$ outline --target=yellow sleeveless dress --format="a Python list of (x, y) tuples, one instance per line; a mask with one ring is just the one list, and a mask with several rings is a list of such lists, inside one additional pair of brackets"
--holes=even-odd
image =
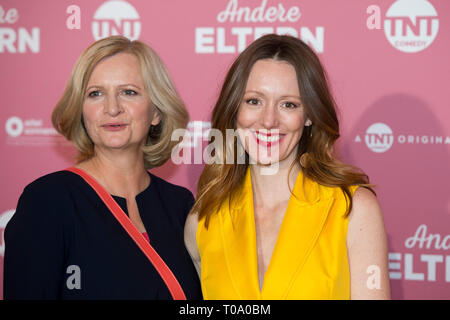
[[(350, 299), (350, 277), (346, 243), (348, 219), (344, 217), (346, 209), (346, 200), (340, 188), (326, 187), (306, 178), (300, 171), (293, 189), (295, 197), (291, 195), (268, 268), (264, 278), (262, 290), (260, 291), (258, 277), (256, 238), (251, 177), (250, 169), (248, 169), (242, 186), (230, 200), (224, 202), (217, 212), (211, 215), (208, 228), (204, 227), (204, 218), (199, 221), (197, 232), (197, 244), (201, 260), (201, 284), (204, 299), (247, 299), (251, 300), (272, 299)], [(352, 196), (358, 186), (353, 186), (351, 190)]]

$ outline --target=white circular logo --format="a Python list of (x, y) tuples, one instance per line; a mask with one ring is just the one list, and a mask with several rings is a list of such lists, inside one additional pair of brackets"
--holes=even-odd
[(390, 127), (383, 123), (375, 123), (370, 126), (366, 131), (365, 138), (365, 142), (368, 148), (374, 152), (378, 153), (382, 153), (390, 149), (393, 143), (394, 138), (393, 133)]
[(20, 136), (22, 134), (24, 127), (23, 121), (20, 118), (16, 117), (10, 117), (6, 122), (5, 127), (6, 131), (9, 136), (16, 137)]
[(389, 7), (384, 22), (384, 32), (389, 42), (397, 49), (401, 51), (411, 53), (418, 52), (425, 49), (433, 42), (437, 35), (439, 27), (439, 20), (435, 9), (429, 1), (425, 0), (398, 0)]
[(102, 4), (96, 11), (94, 15), (94, 20), (92, 24), (93, 39), (98, 40), (114, 35), (122, 35), (132, 40), (136, 40), (139, 38), (141, 30), (141, 24), (139, 20), (139, 14), (133, 6), (127, 2), (122, 0), (111, 0)]
[(7, 224), (14, 214), (15, 212), (15, 210), (8, 210), (0, 215), (0, 230), (1, 234), (0, 251), (0, 256), (4, 256), (5, 248), (4, 235), (3, 231), (5, 228)]

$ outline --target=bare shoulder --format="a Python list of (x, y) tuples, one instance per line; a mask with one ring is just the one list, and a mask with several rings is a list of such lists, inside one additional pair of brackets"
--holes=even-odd
[[(353, 206), (349, 217), (347, 237), (347, 244), (351, 281), (351, 299), (389, 299), (390, 295), (388, 265), (388, 251), (387, 240), (381, 207), (376, 196), (369, 190), (360, 186), (355, 192), (353, 198)], [(371, 276), (367, 273), (374, 268), (378, 271)], [(375, 279), (374, 283), (370, 282)]]
[(197, 231), (198, 225), (198, 214), (195, 212), (188, 214), (185, 225), (184, 232), (184, 237), (185, 245), (191, 257), (199, 275), (200, 275), (200, 257), (197, 245), (196, 238)]
[(358, 207), (358, 209), (364, 208), (369, 209), (371, 209), (369, 208), (375, 209), (380, 207), (376, 196), (373, 192), (368, 189), (364, 187), (358, 187), (355, 192), (353, 196), (354, 206)]
[(195, 212), (190, 212), (187, 217), (186, 220), (185, 224), (184, 233), (185, 241), (191, 243), (192, 241), (196, 242), (196, 235), (198, 224), (198, 214)]
[(368, 189), (363, 187), (358, 187), (353, 196), (353, 205), (352, 210), (349, 216), (348, 236), (347, 241), (350, 247), (356, 240), (360, 239), (362, 233), (372, 236), (380, 232), (384, 232), (384, 226), (382, 210), (375, 194)]

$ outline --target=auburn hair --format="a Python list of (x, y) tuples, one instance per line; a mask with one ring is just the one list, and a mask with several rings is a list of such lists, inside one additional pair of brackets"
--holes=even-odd
[[(351, 212), (353, 202), (349, 187), (356, 185), (368, 188), (373, 192), (368, 176), (359, 169), (338, 160), (333, 149), (334, 143), (339, 137), (339, 126), (336, 110), (336, 105), (330, 91), (326, 73), (317, 55), (302, 41), (292, 36), (271, 34), (261, 37), (248, 46), (235, 60), (226, 76), (218, 99), (213, 110), (211, 127), (220, 131), (225, 138), (227, 129), (236, 129), (236, 122), (237, 114), (243, 98), (249, 75), (254, 64), (258, 61), (264, 59), (270, 59), (286, 62), (293, 66), (296, 72), (301, 102), (304, 108), (305, 116), (311, 120), (313, 125), (304, 127), (303, 133), (298, 145), (296, 157), (290, 169), (297, 163), (301, 165), (304, 176), (324, 186), (341, 188), (348, 203), (346, 216)], [(200, 219), (205, 218), (205, 225), (208, 226), (209, 218), (227, 198), (231, 199), (233, 192), (242, 184), (248, 165), (248, 160), (243, 165), (235, 161), (231, 164), (223, 162), (207, 164), (203, 170), (198, 183), (197, 199), (191, 211), (198, 213)], [(234, 148), (234, 156), (238, 154), (238, 144), (223, 140), (224, 154), (230, 148)]]

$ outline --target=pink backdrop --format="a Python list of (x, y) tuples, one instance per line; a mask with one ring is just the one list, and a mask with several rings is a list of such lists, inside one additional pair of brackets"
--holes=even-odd
[[(310, 44), (326, 66), (339, 107), (342, 133), (338, 146), (343, 159), (364, 169), (374, 183), (383, 209), (388, 237), (392, 295), (393, 299), (450, 299), (450, 154), (450, 108), (448, 96), (450, 80), (450, 2), (446, 0), (351, 0), (343, 1), (321, 0), (172, 0), (168, 1), (126, 0), (66, 0), (52, 1), (0, 0), (0, 90), (1, 98), (0, 121), (1, 186), (0, 201), (0, 288), (4, 252), (3, 231), (16, 206), (19, 197), (25, 185), (40, 176), (72, 165), (75, 153), (74, 148), (51, 129), (50, 114), (62, 92), (74, 63), (82, 51), (98, 37), (110, 35), (115, 30), (132, 38), (138, 38), (150, 44), (163, 58), (189, 111), (192, 121), (199, 121), (207, 128), (209, 117), (227, 68), (240, 50), (261, 34), (275, 32), (295, 34)], [(176, 165), (170, 161), (153, 173), (195, 191), (202, 164)]]

